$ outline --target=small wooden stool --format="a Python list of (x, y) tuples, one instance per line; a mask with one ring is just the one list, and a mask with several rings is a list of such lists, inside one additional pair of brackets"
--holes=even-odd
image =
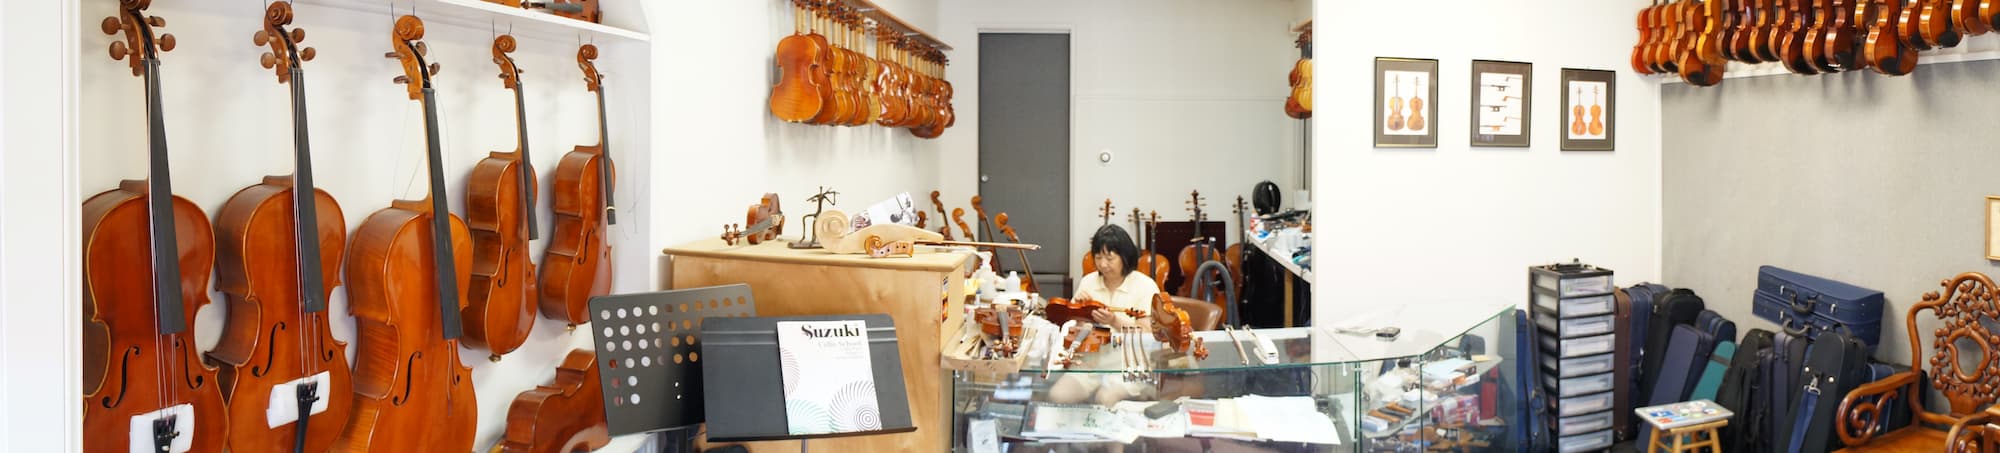
[[(1704, 447), (1710, 448), (1713, 453), (1722, 453), (1716, 430), (1729, 424), (1727, 418), (1716, 421), (1667, 429), (1654, 429), (1648, 442), (1649, 450), (1655, 447), (1660, 448), (1654, 452), (1678, 453), (1697, 452)], [(1671, 439), (1671, 444), (1662, 441), (1663, 435)]]

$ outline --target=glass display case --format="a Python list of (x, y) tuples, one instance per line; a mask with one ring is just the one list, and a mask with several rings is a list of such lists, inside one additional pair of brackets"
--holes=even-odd
[[(954, 452), (1338, 451), (1397, 452), (1436, 451), (1513, 451), (1519, 397), (1512, 371), (1517, 327), (1512, 303), (1437, 302), (1386, 306), (1324, 320), (1322, 326), (1234, 331), (1195, 332), (1208, 348), (1208, 357), (1200, 359), (1162, 347), (1148, 335), (1134, 335), (1090, 353), (1080, 353), (1070, 367), (1050, 367), (1045, 357), (1029, 355), (1021, 372), (1000, 377), (954, 371), (947, 400), (952, 404)], [(1269, 341), (1271, 355), (1262, 354), (1257, 336)]]

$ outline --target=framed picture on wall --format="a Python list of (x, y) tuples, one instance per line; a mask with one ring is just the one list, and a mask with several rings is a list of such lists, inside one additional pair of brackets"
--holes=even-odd
[(2000, 260), (2000, 196), (1985, 196), (1985, 254), (1987, 260)]
[(1472, 64), (1471, 89), (1470, 142), (1471, 146), (1490, 147), (1530, 147), (1531, 129), (1532, 63), (1474, 60)]
[(1612, 151), (1615, 147), (1615, 71), (1563, 68), (1560, 85), (1563, 89), (1561, 115), (1562, 139), (1560, 149), (1566, 151)]
[(1437, 148), (1437, 133), (1435, 128), (1438, 63), (1436, 59), (1416, 59), (1379, 57), (1375, 60), (1374, 143), (1376, 147)]

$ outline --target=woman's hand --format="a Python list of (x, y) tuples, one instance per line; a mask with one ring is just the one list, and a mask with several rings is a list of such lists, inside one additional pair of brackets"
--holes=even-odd
[(1126, 317), (1120, 316), (1109, 310), (1100, 308), (1091, 312), (1092, 319), (1098, 323), (1106, 325), (1114, 328), (1131, 327), (1134, 323)]

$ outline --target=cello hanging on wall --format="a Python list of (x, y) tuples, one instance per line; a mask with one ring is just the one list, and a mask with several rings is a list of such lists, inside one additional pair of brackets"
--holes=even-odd
[(579, 48), (576, 60), (583, 74), (586, 90), (596, 93), (600, 143), (593, 146), (579, 145), (560, 159), (553, 181), (553, 198), (554, 228), (542, 262), (539, 307), (543, 316), (568, 323), (571, 328), (588, 321), (588, 298), (609, 293), (612, 282), (612, 248), (609, 228), (617, 223), (613, 191), (616, 175), (610, 152), (603, 79), (593, 62), (598, 56), (598, 47), (587, 43)]
[(405, 73), (394, 80), (407, 86), (408, 98), (422, 101), (427, 142), (428, 184), (425, 200), (394, 200), (390, 206), (372, 213), (355, 232), (346, 268), (351, 309), (357, 318), (354, 413), (334, 447), (339, 451), (471, 451), (478, 415), (469, 367), (462, 365), (457, 352), (462, 331), (461, 312), (468, 304), (462, 289), (470, 284), (471, 238), (466, 224), (448, 211), (434, 88), (431, 77), (440, 67), (425, 61), (424, 26), (416, 16), (399, 16), (392, 33), (393, 53)]
[(111, 57), (127, 61), (133, 74), (144, 78), (149, 170), (146, 180), (122, 180), (118, 187), (87, 199), (82, 206), (83, 330), (83, 451), (87, 453), (122, 453), (136, 451), (186, 451), (209, 453), (222, 451), (229, 430), (215, 369), (203, 364), (190, 329), (197, 309), (209, 302), (207, 285), (216, 253), (209, 219), (197, 205), (172, 193), (161, 93), (159, 53), (173, 50), (176, 42), (171, 34), (154, 35), (154, 27), (164, 27), (164, 18), (144, 15), (151, 0), (120, 0), (120, 15), (102, 20), (105, 34), (124, 36), (110, 45)]
[(230, 425), (229, 451), (241, 453), (327, 451), (350, 417), (353, 392), (345, 344), (331, 335), (327, 299), (340, 281), (339, 270), (347, 241), (345, 216), (331, 195), (315, 187), (309, 136), (302, 62), (311, 60), (317, 51), (299, 47), (305, 31), (288, 27), (294, 16), (289, 2), (271, 2), (261, 29), (253, 35), (253, 44), (271, 49), (260, 58), (263, 67), (274, 70), (279, 83), (288, 86), (291, 94), (294, 171), (290, 176), (266, 176), (261, 183), (240, 190), (227, 201), (218, 215), (218, 290), (225, 294), (229, 309), (220, 340), (207, 357), (225, 365), (220, 376), (227, 402)]
[(499, 35), (492, 43), (491, 52), (503, 86), (513, 93), (516, 112), (517, 150), (513, 152), (492, 152), (474, 166), (467, 183), (466, 220), (472, 233), (474, 256), (468, 306), (464, 312), (467, 345), (489, 349), (493, 361), (522, 346), (534, 324), (534, 303), (537, 297), (534, 266), (529, 249), (531, 241), (539, 238), (536, 214), (538, 183), (530, 155), (524, 97), (519, 70), (510, 54), (518, 44), (512, 35)]

